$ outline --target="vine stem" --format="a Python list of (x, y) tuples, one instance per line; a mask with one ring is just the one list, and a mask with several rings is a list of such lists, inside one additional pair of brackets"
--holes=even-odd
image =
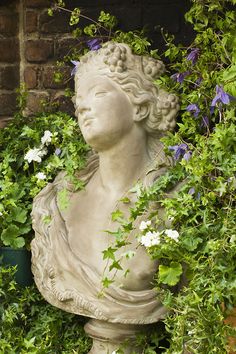
[[(111, 30), (107, 30), (107, 28), (106, 28), (96, 21), (91, 18), (90, 18), (87, 16), (80, 13), (80, 15), (79, 16), (90, 21), (91, 22), (95, 24), (106, 31), (107, 33), (108, 31), (109, 35), (108, 37), (110, 37), (111, 33)], [(67, 9), (57, 5), (56, 6), (55, 10), (56, 9), (57, 9), (71, 13), (74, 11)]]

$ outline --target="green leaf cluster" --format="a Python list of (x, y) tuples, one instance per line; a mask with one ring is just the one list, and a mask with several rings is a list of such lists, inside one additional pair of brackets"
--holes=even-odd
[(30, 354), (56, 354), (54, 353), (69, 354), (76, 353), (80, 354), (87, 353), (91, 346), (91, 339), (86, 336), (83, 327), (85, 323), (83, 318), (76, 315), (69, 314), (50, 305), (43, 299), (35, 286), (23, 288), (16, 284), (13, 279), (14, 277), (15, 268), (6, 268), (0, 265), (0, 354), (11, 354), (15, 353)]
[[(76, 121), (71, 117), (63, 113), (42, 113), (30, 118), (25, 118), (20, 111), (6, 128), (0, 130), (0, 215), (0, 244), (17, 248), (28, 246), (32, 238), (30, 213), (31, 213), (33, 199), (47, 183), (53, 180), (60, 170), (66, 170), (67, 178), (71, 178), (76, 184), (75, 188), (82, 188), (83, 184), (74, 177), (76, 171), (82, 168), (85, 162), (85, 158), (88, 148), (81, 135)], [(38, 148), (42, 145), (41, 139), (46, 131), (50, 131), (52, 135), (51, 141), (43, 148), (47, 150), (40, 162), (34, 161), (28, 162), (25, 158), (27, 152), (33, 149)], [(62, 206), (66, 208), (66, 196), (61, 195)], [(43, 179), (37, 178), (38, 174), (43, 174)]]

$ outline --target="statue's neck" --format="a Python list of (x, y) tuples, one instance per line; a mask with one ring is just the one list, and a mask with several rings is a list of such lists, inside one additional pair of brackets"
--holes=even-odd
[(99, 167), (97, 173), (97, 175), (100, 180), (101, 185), (107, 192), (119, 194), (129, 189), (136, 181), (142, 177), (147, 167), (150, 163), (150, 159), (147, 152), (146, 139), (145, 137), (140, 137), (140, 139), (131, 139), (127, 137), (108, 150), (99, 152)]

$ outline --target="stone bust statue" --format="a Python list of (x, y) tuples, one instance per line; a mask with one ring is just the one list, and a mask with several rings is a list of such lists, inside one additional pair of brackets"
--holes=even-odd
[[(123, 260), (122, 267), (130, 270), (127, 276), (123, 277), (123, 271), (119, 270), (115, 273), (114, 282), (103, 292), (103, 296), (98, 296), (102, 286), (101, 280), (108, 268), (102, 252), (113, 244), (113, 236), (104, 230), (116, 231), (120, 225), (111, 219), (111, 213), (117, 209), (121, 210), (125, 216), (129, 217), (129, 209), (138, 199), (133, 187), (137, 182), (149, 187), (168, 167), (169, 162), (164, 153), (160, 140), (164, 133), (175, 126), (175, 118), (179, 108), (177, 96), (167, 93), (152, 82), (164, 72), (163, 62), (144, 56), (134, 55), (126, 44), (107, 42), (99, 51), (90, 52), (82, 57), (75, 74), (75, 93), (74, 102), (79, 126), (86, 142), (92, 147), (93, 151), (84, 170), (78, 172), (78, 178), (84, 181), (85, 188), (76, 192), (64, 173), (59, 173), (54, 182), (47, 185), (34, 200), (32, 215), (35, 237), (32, 243), (32, 267), (36, 283), (40, 291), (47, 301), (63, 310), (91, 318), (84, 328), (94, 340), (90, 353), (113, 353), (124, 340), (129, 342), (144, 325), (156, 322), (164, 317), (165, 309), (158, 299), (157, 292), (151, 287), (157, 264), (149, 258), (145, 248), (138, 244), (137, 236), (139, 223), (145, 219), (145, 215), (137, 218), (134, 229), (130, 232), (128, 246), (119, 252), (130, 250), (136, 252), (131, 260)], [(68, 208), (61, 210), (58, 201), (58, 192), (67, 189), (69, 201)], [(126, 346), (125, 353), (131, 353), (134, 347), (130, 344)], [(129, 204), (120, 201), (125, 197), (129, 197)], [(45, 216), (50, 217), (50, 223), (44, 223)], [(138, 347), (135, 352), (140, 353)]]

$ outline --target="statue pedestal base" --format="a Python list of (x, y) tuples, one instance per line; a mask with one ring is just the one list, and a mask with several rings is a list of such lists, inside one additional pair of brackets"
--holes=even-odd
[(120, 348), (124, 354), (138, 354), (142, 353), (142, 348), (136, 346), (135, 343), (136, 335), (144, 330), (145, 326), (139, 325), (125, 324), (115, 323), (111, 323), (94, 319), (90, 319), (87, 323), (84, 328), (89, 337), (93, 338), (93, 345), (91, 349), (88, 354), (111, 354)]

